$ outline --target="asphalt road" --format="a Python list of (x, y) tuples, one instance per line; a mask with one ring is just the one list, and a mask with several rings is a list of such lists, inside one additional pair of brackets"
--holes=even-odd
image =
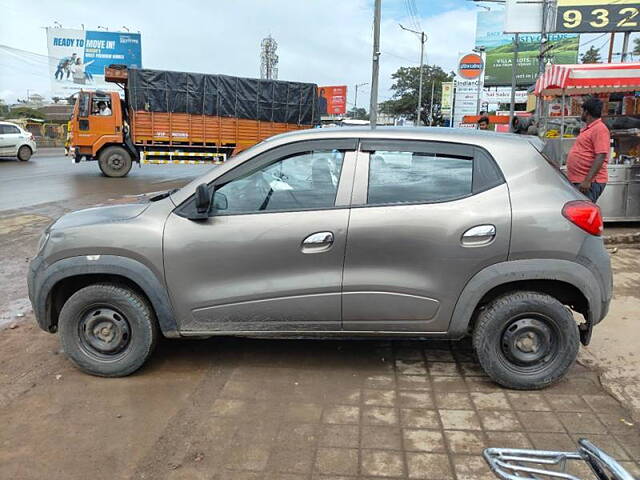
[(112, 198), (164, 190), (179, 187), (213, 167), (204, 165), (147, 165), (139, 167), (134, 165), (128, 177), (120, 179), (107, 178), (102, 176), (96, 162), (85, 162), (78, 164), (73, 164), (70, 158), (64, 156), (61, 149), (47, 149), (35, 154), (29, 162), (21, 162), (11, 158), (0, 158), (0, 211), (14, 210), (52, 202), (59, 202), (72, 199), (85, 198), (89, 201), (101, 202)]

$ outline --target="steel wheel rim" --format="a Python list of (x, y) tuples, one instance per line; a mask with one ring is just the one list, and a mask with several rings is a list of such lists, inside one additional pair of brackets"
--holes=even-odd
[(130, 326), (125, 316), (118, 311), (110, 307), (104, 306), (94, 306), (87, 310), (82, 316), (78, 326), (78, 332), (82, 349), (87, 353), (99, 359), (113, 359), (121, 357), (126, 351), (131, 339), (131, 333)]
[(525, 313), (510, 320), (500, 336), (499, 348), (503, 362), (511, 370), (521, 373), (534, 373), (544, 369), (558, 357), (559, 351), (559, 344), (558, 340), (560, 333), (555, 323), (548, 317), (535, 313)]
[(113, 170), (119, 170), (123, 168), (124, 166), (124, 160), (122, 156), (122, 155), (115, 153), (110, 156), (109, 157), (107, 161), (108, 166)]

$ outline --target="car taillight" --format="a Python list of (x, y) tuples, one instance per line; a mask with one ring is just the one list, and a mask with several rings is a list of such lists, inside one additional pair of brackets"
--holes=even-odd
[(563, 208), (562, 211), (563, 216), (580, 228), (593, 235), (600, 236), (603, 230), (603, 222), (601, 212), (599, 207), (593, 203), (586, 201), (578, 200), (566, 203)]

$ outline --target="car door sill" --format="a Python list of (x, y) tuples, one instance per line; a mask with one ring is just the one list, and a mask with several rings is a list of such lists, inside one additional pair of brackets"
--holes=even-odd
[(268, 337), (278, 337), (301, 338), (313, 337), (317, 338), (326, 337), (373, 337), (377, 336), (386, 337), (405, 337), (409, 336), (414, 337), (439, 337), (446, 336), (448, 332), (444, 331), (434, 332), (417, 331), (413, 332), (409, 331), (397, 331), (387, 330), (381, 331), (347, 330), (327, 331), (323, 330), (313, 331), (288, 331), (284, 330), (264, 331), (226, 331), (209, 330), (205, 331), (181, 331), (179, 336), (187, 337), (235, 336)]

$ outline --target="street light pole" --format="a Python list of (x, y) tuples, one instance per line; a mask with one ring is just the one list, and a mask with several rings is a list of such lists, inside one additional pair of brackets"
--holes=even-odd
[(425, 32), (420, 32), (407, 28), (400, 24), (399, 26), (404, 30), (414, 33), (420, 36), (421, 48), (420, 56), (419, 79), (419, 83), (418, 100), (416, 114), (416, 125), (419, 126), (421, 122), (422, 100), (423, 74), (424, 52), (424, 46), (427, 40), (427, 36)]
[(372, 66), (371, 95), (370, 93), (370, 125), (372, 129), (375, 129), (377, 121), (378, 86), (379, 70), (380, 42), (380, 28), (381, 6), (381, 0), (375, 0), (374, 15), (374, 36), (373, 43)]
[(366, 83), (355, 84), (355, 89), (354, 108), (354, 115), (356, 115), (357, 105), (358, 92), (358, 88), (362, 86), (368, 85), (368, 82), (364, 82)]

